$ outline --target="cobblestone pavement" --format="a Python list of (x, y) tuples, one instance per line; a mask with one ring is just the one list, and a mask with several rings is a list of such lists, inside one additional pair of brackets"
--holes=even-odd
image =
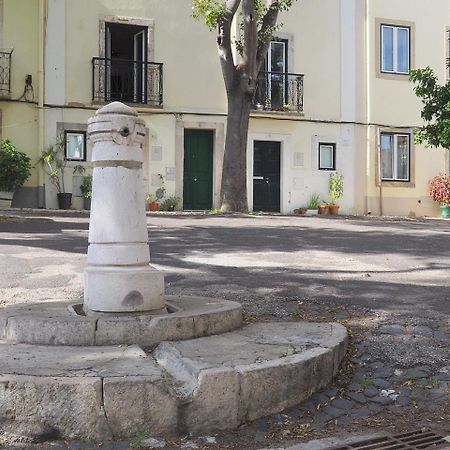
[[(386, 220), (261, 217), (161, 217), (148, 218), (153, 262), (166, 272), (167, 292), (173, 294), (216, 296), (239, 301), (243, 304), (246, 321), (287, 320), (337, 321), (347, 326), (352, 336), (348, 356), (338, 377), (332, 387), (314, 395), (305, 402), (280, 414), (261, 419), (233, 431), (206, 436), (158, 440), (168, 450), (184, 448), (217, 449), (256, 449), (287, 446), (326, 436), (350, 435), (354, 433), (389, 432), (429, 428), (446, 436), (450, 434), (450, 300), (448, 294), (450, 283), (450, 228), (447, 222)], [(65, 297), (75, 298), (82, 293), (82, 270), (86, 254), (87, 219), (82, 217), (57, 217), (35, 218), (18, 217), (0, 221), (0, 268), (7, 277), (0, 281), (0, 301), (7, 303), (55, 298), (63, 292)], [(31, 446), (8, 439), (9, 448), (93, 449), (99, 446), (78, 442), (57, 442)], [(129, 441), (103, 444), (100, 448), (120, 450), (130, 448), (156, 448), (147, 435), (133, 436)], [(57, 277), (58, 271), (64, 273), (61, 281)]]

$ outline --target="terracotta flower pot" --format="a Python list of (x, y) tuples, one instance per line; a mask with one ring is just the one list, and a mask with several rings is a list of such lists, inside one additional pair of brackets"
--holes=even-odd
[(154, 201), (149, 204), (149, 211), (159, 211), (159, 205), (158, 203)]
[(329, 213), (329, 205), (319, 205), (318, 210), (320, 215), (328, 215)]
[(330, 214), (333, 215), (338, 215), (339, 209), (339, 205), (330, 205), (329, 208)]

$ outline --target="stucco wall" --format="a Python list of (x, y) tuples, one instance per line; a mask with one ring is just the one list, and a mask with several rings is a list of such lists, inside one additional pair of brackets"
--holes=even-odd
[[(277, 35), (290, 39), (288, 72), (304, 74), (304, 114), (287, 120), (279, 120), (283, 114), (265, 115), (253, 114), (250, 124), (248, 147), (248, 184), (250, 203), (252, 198), (253, 139), (272, 139), (282, 141), (282, 212), (288, 212), (305, 205), (314, 191), (327, 200), (329, 172), (317, 171), (317, 149), (319, 139), (337, 142), (337, 170), (345, 175), (342, 211), (378, 214), (381, 205), (384, 214), (437, 214), (437, 208), (428, 198), (428, 182), (435, 174), (448, 170), (448, 155), (443, 151), (414, 146), (412, 183), (407, 187), (382, 186), (380, 195), (377, 160), (379, 130), (420, 125), (420, 103), (413, 93), (412, 84), (405, 79), (385, 79), (377, 76), (379, 61), (377, 50), (377, 19), (414, 23), (414, 67), (432, 66), (441, 78), (445, 77), (446, 35), (450, 6), (447, 0), (434, 0), (433, 9), (421, 0), (368, 0), (322, 0), (319, 7), (317, 0), (302, 0), (294, 3), (290, 11), (281, 14), (280, 20), (284, 25)], [(42, 116), (44, 146), (54, 143), (62, 124), (85, 124), (98, 105), (92, 105), (92, 57), (102, 55), (102, 20), (121, 20), (125, 23), (144, 20), (151, 25), (150, 53), (154, 61), (164, 63), (164, 104), (162, 110), (138, 107), (150, 131), (144, 147), (144, 165), (146, 190), (152, 192), (159, 186), (156, 178), (159, 173), (166, 177), (165, 186), (169, 195), (182, 195), (183, 128), (210, 128), (215, 132), (214, 206), (217, 202), (221, 156), (226, 126), (226, 97), (213, 33), (191, 17), (191, 0), (48, 0), (45, 70), (45, 109)], [(39, 0), (1, 0), (3, 21), (0, 42), (3, 47), (14, 48), (12, 77), (13, 99), (22, 93), (25, 75), (32, 74), (36, 101), (38, 92), (39, 34)], [(10, 138), (36, 160), (39, 150), (39, 115), (35, 106), (1, 101), (2, 136)], [(27, 186), (38, 186), (44, 182), (36, 171)], [(54, 193), (47, 188), (47, 206), (56, 206)], [(302, 166), (293, 164), (295, 154), (302, 153)]]
[[(367, 203), (366, 210), (376, 214), (381, 212), (385, 215), (438, 215), (438, 206), (433, 203), (428, 195), (428, 181), (438, 173), (448, 172), (448, 156), (444, 150), (426, 148), (413, 143), (412, 128), (423, 125), (420, 115), (422, 104), (413, 91), (413, 85), (406, 76), (393, 75), (386, 77), (379, 73), (380, 62), (379, 39), (379, 31), (380, 21), (388, 20), (392, 24), (411, 26), (411, 68), (433, 67), (441, 82), (445, 82), (447, 49), (447, 39), (446, 30), (450, 13), (450, 4), (444, 0), (436, 0), (431, 8), (427, 2), (419, 1), (399, 0), (395, 2), (387, 0), (369, 1), (368, 19), (369, 28), (367, 46), (367, 96), (369, 100), (368, 121), (376, 126), (371, 127), (368, 142), (370, 172), (367, 179)], [(378, 132), (404, 127), (403, 131), (411, 134), (411, 183), (383, 183), (380, 190), (377, 156), (378, 152)]]

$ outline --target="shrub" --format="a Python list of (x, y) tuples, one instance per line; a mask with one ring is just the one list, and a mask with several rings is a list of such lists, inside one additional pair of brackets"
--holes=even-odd
[(438, 175), (433, 178), (430, 182), (430, 195), (432, 199), (442, 205), (450, 205), (450, 175)]
[(163, 211), (174, 211), (176, 207), (177, 207), (181, 200), (180, 198), (174, 196), (170, 196), (161, 203), (161, 205), (160, 209)]
[(80, 188), (82, 194), (84, 198), (91, 198), (92, 196), (92, 177), (93, 176), (89, 175), (87, 176), (83, 176), (83, 180), (81, 185)]
[(8, 140), (3, 140), (0, 145), (0, 191), (5, 191), (10, 192), (14, 191), (22, 186), (31, 174), (31, 160), (25, 153), (21, 152)]

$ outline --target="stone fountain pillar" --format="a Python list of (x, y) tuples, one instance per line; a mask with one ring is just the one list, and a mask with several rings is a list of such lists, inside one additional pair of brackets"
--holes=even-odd
[(133, 109), (119, 102), (113, 102), (99, 110), (88, 122), (88, 135), (93, 144), (92, 161), (94, 166), (93, 175), (93, 192), (90, 218), (89, 235), (88, 263), (85, 273), (84, 311), (125, 313), (151, 311), (160, 312), (165, 310), (163, 274), (150, 265), (150, 256), (146, 221), (142, 166), (143, 165), (141, 145), (145, 136), (145, 124)]

